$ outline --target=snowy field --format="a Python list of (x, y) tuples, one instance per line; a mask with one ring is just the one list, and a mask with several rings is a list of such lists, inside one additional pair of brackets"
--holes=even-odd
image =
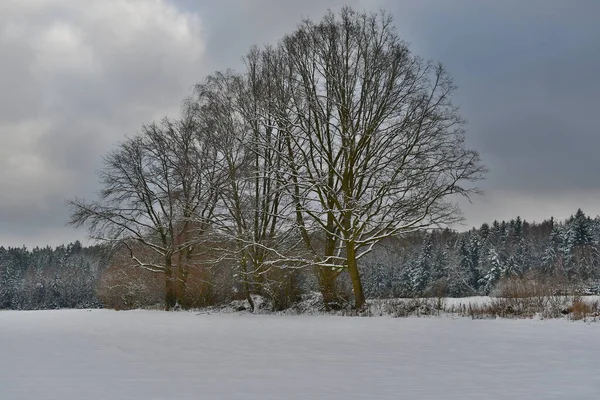
[(146, 311), (67, 310), (63, 311), (0, 311), (0, 399), (4, 400), (189, 399), (448, 399), (514, 399), (600, 399), (600, 323), (571, 322), (563, 320), (479, 320), (442, 318), (357, 318), (318, 316), (200, 315), (185, 312), (171, 313)]

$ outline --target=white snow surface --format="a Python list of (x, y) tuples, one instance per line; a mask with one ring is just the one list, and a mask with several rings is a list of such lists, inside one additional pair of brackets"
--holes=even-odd
[(514, 399), (600, 399), (600, 323), (559, 320), (472, 320), (465, 318), (417, 318), (250, 315), (246, 314), (210, 315), (186, 312), (82, 310), (0, 312), (0, 399), (4, 400), (189, 399), (447, 399)]

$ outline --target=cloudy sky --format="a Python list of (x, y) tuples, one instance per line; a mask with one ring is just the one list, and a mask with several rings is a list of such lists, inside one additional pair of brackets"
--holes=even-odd
[(126, 135), (135, 133), (140, 124), (178, 112), (181, 101), (198, 81), (215, 69), (240, 68), (240, 57), (251, 45), (273, 43), (305, 17), (320, 18), (328, 8), (337, 9), (343, 4), (374, 11), (384, 8), (394, 15), (398, 31), (415, 53), (444, 63), (460, 87), (454, 99), (468, 120), (469, 145), (479, 151), (491, 172), (481, 186), (486, 194), (463, 206), (467, 228), (495, 219), (509, 219), (518, 215), (537, 222), (551, 215), (564, 219), (579, 207), (592, 216), (600, 215), (600, 96), (600, 23), (600, 2), (596, 0), (509, 0), (497, 1), (465, 0), (413, 1), (389, 0), (220, 0), (0, 0), (0, 245), (54, 245), (86, 237), (86, 232), (64, 226), (69, 214), (64, 201), (75, 196), (92, 198), (98, 188), (95, 172), (101, 165), (101, 157)]

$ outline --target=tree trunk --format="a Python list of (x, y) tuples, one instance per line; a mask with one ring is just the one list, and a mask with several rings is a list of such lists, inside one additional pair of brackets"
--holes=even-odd
[(355, 300), (355, 308), (359, 309), (363, 307), (365, 303), (365, 299), (361, 280), (358, 268), (356, 257), (356, 251), (355, 244), (352, 240), (347, 243), (347, 259), (348, 269), (351, 279)]
[(166, 269), (165, 270), (165, 310), (168, 311), (172, 309), (177, 303), (176, 283), (173, 274), (171, 262), (170, 258), (167, 258), (165, 265)]
[(339, 274), (337, 271), (333, 271), (330, 267), (317, 267), (317, 271), (316, 271), (319, 283), (320, 290), (322, 294), (323, 298), (323, 302), (326, 310), (339, 309), (340, 307), (339, 300), (337, 292), (336, 283), (336, 279)]
[(186, 247), (186, 249), (180, 249), (178, 258), (177, 275), (177, 300), (180, 306), (184, 308), (189, 308), (191, 304), (187, 300), (186, 294), (187, 290), (187, 283), (189, 272), (189, 251)]
[[(335, 270), (330, 266), (317, 267), (317, 274), (325, 308), (326, 310), (339, 309), (341, 308), (340, 299), (337, 289), (336, 280), (341, 271)], [(325, 235), (324, 261), (332, 262), (331, 261), (336, 249), (336, 238), (334, 234), (331, 233), (335, 231), (335, 219), (333, 213), (328, 212), (327, 217), (327, 229)], [(328, 208), (333, 209), (333, 204), (331, 199), (329, 199)], [(330, 177), (330, 183), (333, 184), (332, 177)]]
[(189, 274), (188, 268), (181, 265), (179, 265), (177, 269), (177, 300), (183, 308), (189, 307), (189, 302), (184, 299), (186, 299), (187, 283), (188, 274)]
[(249, 304), (251, 313), (255, 311), (255, 305), (252, 299), (250, 289), (249, 276), (247, 268), (247, 261), (245, 256), (243, 256), (241, 262), (242, 274), (243, 278), (243, 282), (242, 282), (244, 294)]

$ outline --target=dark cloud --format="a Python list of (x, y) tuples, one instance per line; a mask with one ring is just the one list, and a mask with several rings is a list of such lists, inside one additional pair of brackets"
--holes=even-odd
[(133, 134), (141, 124), (179, 110), (181, 100), (201, 73), (204, 42), (199, 17), (164, 1), (149, 2), (144, 0), (106, 2), (102, 0), (54, 0), (29, 2), (5, 0), (0, 5), (0, 168), (0, 243), (7, 245), (57, 243), (85, 236), (85, 232), (64, 227), (69, 213), (65, 206), (65, 198), (80, 196), (93, 197), (97, 188), (95, 171), (101, 166), (101, 157), (126, 134)]
[(468, 121), (469, 144), (478, 150), (491, 171), (482, 186), (487, 195), (462, 203), (468, 227), (485, 221), (520, 216), (535, 221), (553, 215), (562, 219), (581, 207), (592, 216), (600, 213), (600, 177), (600, 158), (595, 155), (600, 143), (596, 114), (600, 108), (600, 82), (596, 75), (600, 68), (600, 2), (593, 0), (570, 2), (547, 0), (484, 2), (478, 0), (428, 1), (363, 0), (317, 1), (242, 0), (233, 2), (199, 2), (194, 0), (128, 1), (78, 0), (0, 1), (0, 214), (0, 243), (37, 245), (84, 237), (85, 232), (63, 227), (68, 214), (63, 199), (74, 196), (93, 196), (97, 187), (95, 171), (101, 166), (101, 156), (125, 135), (134, 133), (142, 123), (176, 112), (193, 85), (214, 69), (241, 68), (241, 57), (251, 45), (272, 43), (295, 27), (303, 17), (319, 18), (330, 8), (337, 11), (343, 4), (374, 11), (387, 8), (394, 16), (399, 34), (410, 43), (414, 53), (443, 62), (460, 86), (454, 98)]
[[(517, 215), (538, 220), (551, 216), (564, 218), (581, 206), (592, 215), (600, 214), (600, 206), (591, 200), (600, 189), (600, 159), (595, 154), (600, 145), (600, 136), (595, 119), (599, 104), (600, 81), (596, 76), (600, 67), (600, 25), (596, 22), (600, 11), (600, 3), (593, 0), (572, 3), (555, 0), (484, 2), (477, 0), (431, 1), (402, 1), (384, 0), (377, 2), (354, 2), (354, 6), (375, 11), (384, 8), (393, 14), (399, 34), (408, 42), (415, 53), (444, 63), (459, 86), (455, 98), (468, 122), (469, 144), (479, 150), (491, 173), (481, 185), (487, 196), (472, 199), (474, 203), (461, 202), (466, 216), (466, 227), (494, 219), (512, 218)], [(294, 27), (301, 15), (318, 18), (328, 7), (339, 8), (337, 2), (296, 2), (259, 1), (255, 7), (244, 6), (234, 10), (220, 8), (204, 10), (209, 16), (216, 35), (208, 35), (209, 59), (214, 60), (220, 68), (235, 65), (249, 44), (272, 42)], [(217, 63), (226, 59), (225, 66)]]
[(519, 215), (531, 220), (539, 220), (553, 215), (562, 219), (581, 207), (592, 216), (600, 213), (600, 206), (592, 200), (600, 190), (600, 179), (596, 173), (600, 168), (600, 160), (595, 154), (600, 142), (595, 115), (600, 106), (597, 94), (600, 90), (600, 81), (596, 76), (600, 66), (600, 25), (596, 23), (600, 10), (600, 3), (592, 1), (569, 3), (558, 1), (505, 1), (501, 2), (450, 1), (446, 2), (420, 2), (410, 16), (403, 13), (403, 3), (389, 9), (397, 16), (399, 31), (410, 39), (415, 49), (426, 57), (442, 61), (453, 75), (459, 87), (455, 100), (468, 120), (469, 143), (479, 151), (490, 169), (487, 180), (481, 184), (486, 193), (486, 197), (473, 199), (474, 204), (463, 205), (469, 227), (492, 219), (512, 218)]
[(182, 7), (199, 13), (203, 22), (207, 56), (205, 60), (205, 66), (211, 70), (229, 68), (236, 69), (241, 68), (241, 58), (254, 45), (275, 44), (284, 34), (291, 32), (304, 18), (319, 19), (329, 10), (338, 10), (344, 5), (352, 6), (358, 9), (372, 9), (377, 10), (385, 4), (385, 0), (320, 0), (288, 1), (268, 0), (238, 0), (234, 2), (200, 2), (193, 0), (173, 0)]

